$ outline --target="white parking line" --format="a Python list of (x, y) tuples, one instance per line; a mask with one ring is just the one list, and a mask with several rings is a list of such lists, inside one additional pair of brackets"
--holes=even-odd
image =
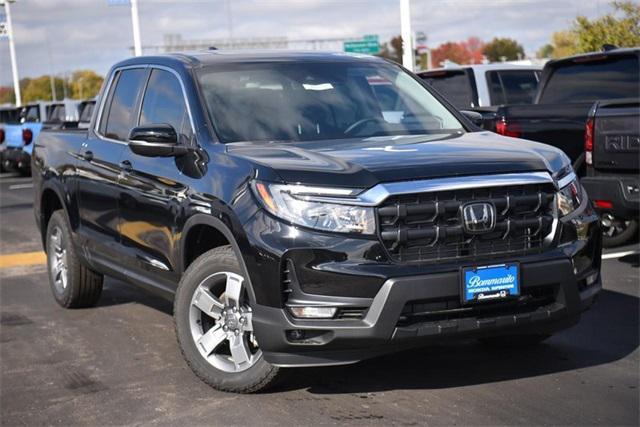
[(602, 255), (602, 259), (612, 259), (621, 258), (630, 255), (640, 254), (640, 251), (636, 250), (630, 250), (632, 251), (627, 251), (610, 253), (604, 254)]
[(31, 182), (31, 178), (29, 177), (14, 177), (10, 178), (0, 178), (0, 184), (8, 184), (24, 182)]
[(27, 183), (23, 184), (10, 185), (8, 190), (16, 190), (20, 189), (33, 188), (33, 183)]

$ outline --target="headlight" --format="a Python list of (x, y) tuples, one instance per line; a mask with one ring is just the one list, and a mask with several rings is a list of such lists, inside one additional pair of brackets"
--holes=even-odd
[[(375, 219), (373, 208), (348, 205), (348, 196), (354, 194), (353, 190), (334, 188), (314, 188), (292, 185), (274, 184), (259, 182), (254, 182), (252, 187), (256, 196), (270, 213), (289, 222), (306, 227), (333, 232), (368, 234), (375, 234)], [(320, 201), (316, 199), (329, 198), (340, 198), (345, 197), (345, 204), (330, 202)]]
[(581, 205), (583, 198), (583, 194), (581, 185), (576, 178), (557, 192), (557, 205), (560, 216), (565, 216), (576, 210)]

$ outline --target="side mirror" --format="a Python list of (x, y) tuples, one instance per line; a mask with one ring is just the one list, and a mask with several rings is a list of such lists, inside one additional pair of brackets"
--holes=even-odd
[(460, 113), (462, 114), (468, 119), (475, 125), (481, 127), (482, 127), (483, 123), (483, 118), (482, 114), (474, 111), (466, 110), (461, 110)]
[(128, 145), (133, 152), (139, 155), (149, 157), (168, 157), (181, 155), (186, 153), (187, 148), (178, 144), (178, 139), (176, 131), (171, 125), (165, 124), (154, 124), (150, 125), (140, 126), (131, 130)]

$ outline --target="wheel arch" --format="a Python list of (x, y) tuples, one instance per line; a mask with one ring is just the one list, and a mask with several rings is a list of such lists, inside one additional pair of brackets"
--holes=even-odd
[(61, 193), (56, 187), (50, 185), (43, 187), (39, 200), (39, 215), (37, 219), (40, 231), (43, 247), (46, 253), (46, 243), (45, 241), (48, 224), (53, 213), (58, 210), (63, 210), (65, 215), (71, 226), (72, 230), (75, 229), (74, 224), (68, 210), (68, 205)]
[(251, 301), (255, 302), (256, 298), (251, 278), (239, 245), (233, 233), (223, 221), (215, 217), (203, 214), (195, 214), (188, 219), (184, 225), (180, 243), (180, 270), (183, 274), (189, 265), (199, 254), (194, 255), (187, 246), (192, 241), (194, 232), (198, 233), (201, 227), (208, 227), (221, 235), (227, 242), (209, 247), (207, 250), (226, 244), (231, 246), (238, 260), (241, 269), (247, 280), (249, 296)]

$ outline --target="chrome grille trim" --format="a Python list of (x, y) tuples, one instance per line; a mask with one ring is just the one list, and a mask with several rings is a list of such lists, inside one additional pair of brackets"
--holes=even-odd
[(531, 172), (529, 173), (517, 173), (461, 176), (421, 180), (381, 183), (355, 196), (343, 197), (338, 197), (330, 195), (305, 191), (302, 197), (304, 200), (371, 207), (379, 205), (389, 197), (407, 194), (471, 189), (536, 184), (557, 184), (548, 172)]

